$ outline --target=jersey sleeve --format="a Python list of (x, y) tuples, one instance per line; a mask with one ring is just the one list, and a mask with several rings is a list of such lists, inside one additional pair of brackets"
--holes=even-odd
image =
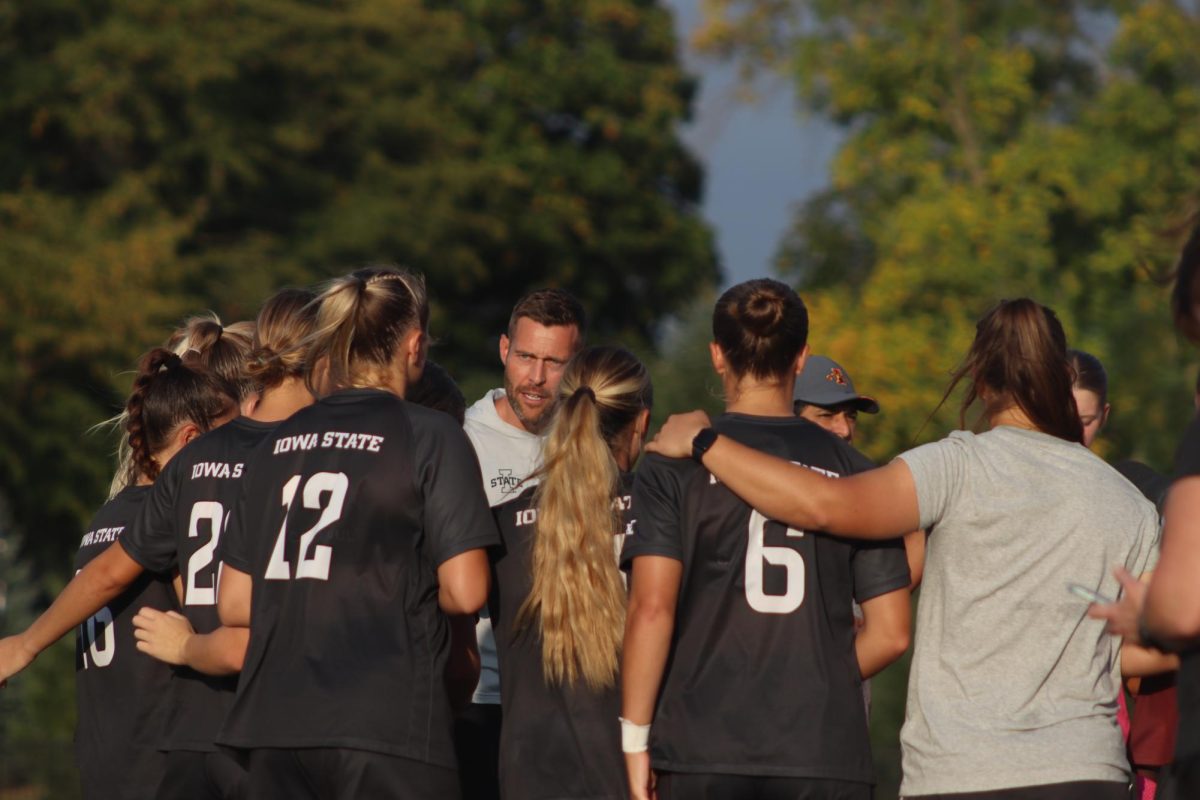
[(1174, 477), (1177, 479), (1191, 476), (1200, 475), (1200, 416), (1197, 416), (1188, 427), (1176, 452)]
[(637, 471), (634, 481), (632, 495), (633, 516), (627, 523), (620, 558), (621, 568), (628, 569), (637, 556), (657, 555), (683, 561), (681, 486), (680, 475), (682, 467), (691, 466), (691, 462), (667, 459), (656, 455), (648, 455)]
[(903, 538), (876, 542), (856, 542), (852, 560), (853, 595), (855, 600), (861, 604), (875, 597), (907, 587), (912, 583)]
[(238, 496), (217, 546), (216, 557), (220, 562), (246, 574), (252, 574), (252, 554), (249, 549), (249, 540), (246, 529), (246, 511), (248, 483), (243, 482)]
[(177, 455), (167, 465), (155, 481), (152, 488), (131, 528), (122, 535), (119, 541), (129, 557), (150, 572), (166, 572), (177, 565), (178, 555), (178, 545), (176, 528), (177, 499), (183, 478), (181, 471), (182, 460)]
[(953, 434), (943, 440), (915, 448), (898, 456), (908, 467), (912, 475), (917, 495), (920, 520), (918, 528), (928, 530), (949, 513), (951, 505), (959, 494), (964, 472), (966, 444), (959, 436)]
[(482, 487), (482, 476), (474, 451), (466, 435), (449, 416), (430, 412), (414, 422), (418, 446), (415, 451), (419, 489), (424, 500), (423, 527), (431, 544), (430, 555), (437, 566), (467, 550), (493, 547), (501, 543), (494, 520)]

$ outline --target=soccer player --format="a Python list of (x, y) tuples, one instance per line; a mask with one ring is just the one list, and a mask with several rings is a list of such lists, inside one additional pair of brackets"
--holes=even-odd
[(245, 486), (220, 549), (225, 564), (218, 610), (225, 625), (250, 627), (250, 638), (234, 704), (218, 740), (244, 752), (254, 800), (321, 798), (449, 798), (459, 794), (450, 706), (443, 680), (450, 644), (449, 614), (474, 614), (486, 600), (488, 583), (487, 548), (498, 541), (471, 446), (453, 418), (400, 399), (421, 374), (427, 349), (428, 308), (423, 282), (414, 273), (371, 267), (333, 281), (321, 295), (306, 377), (320, 401), (292, 416), (269, 435), (247, 466)]
[(989, 799), (1115, 800), (1128, 796), (1128, 766), (1116, 720), (1119, 641), (1085, 615), (1086, 603), (1072, 604), (1065, 588), (1070, 582), (1113, 597), (1120, 587), (1108, 568), (1116, 562), (1139, 574), (1154, 565), (1158, 525), (1154, 508), (1118, 473), (1082, 446), (1082, 425), (1073, 399), (1064, 331), (1053, 312), (1028, 298), (1001, 302), (978, 322), (974, 341), (950, 388), (967, 379), (962, 415), (979, 398), (991, 429), (978, 435), (962, 431), (905, 453), (885, 467), (836, 481), (743, 445), (708, 428), (701, 411), (669, 419), (651, 451), (678, 457), (694, 451), (718, 481), (763, 513), (786, 524), (856, 537), (890, 538), (919, 527), (932, 530), (918, 616), (905, 724), (901, 733), (904, 797), (963, 797), (983, 791)]
[[(76, 690), (78, 713), (75, 748), (85, 800), (153, 800), (165, 769), (165, 758), (159, 750), (163, 708), (171, 675), (168, 667), (136, 654), (132, 618), (139, 607), (147, 606), (165, 611), (177, 605), (169, 574), (144, 573), (77, 628)], [(123, 415), (131, 454), (126, 485), (95, 514), (83, 538), (74, 563), (77, 572), (113, 545), (132, 525), (159, 472), (190, 440), (233, 417), (237, 410), (231, 386), (160, 347), (144, 355)]]
[[(746, 504), (697, 463), (649, 456), (638, 469), (633, 498), (637, 520), (625, 542), (621, 562), (632, 565), (631, 592), (622, 666), (622, 740), (633, 798), (675, 799), (781, 797), (870, 798), (873, 776), (861, 682), (900, 656), (908, 646), (910, 576), (902, 544), (862, 545), (824, 535), (818, 525), (792, 529)], [(831, 476), (846, 476), (870, 467), (871, 463), (842, 441), (792, 414), (793, 382), (805, 364), (808, 321), (804, 303), (790, 288), (774, 280), (752, 280), (733, 287), (720, 297), (713, 312), (712, 362), (726, 393), (726, 412), (714, 424), (725, 436)], [(850, 602), (856, 598), (862, 606), (866, 623), (856, 637)]]
[(500, 791), (505, 800), (622, 799), (628, 796), (620, 747), (618, 661), (625, 619), (625, 590), (615, 557), (627, 525), (633, 522), (628, 473), (640, 450), (648, 425), (653, 390), (646, 369), (632, 354), (615, 346), (584, 349), (569, 362), (558, 389), (558, 409), (550, 425), (540, 483), (494, 509), (503, 542), (493, 555), (494, 578), (491, 605), (499, 657), (504, 720), (500, 750)]
[[(541, 289), (526, 294), (513, 306), (506, 334), (500, 336), (499, 355), (504, 367), (504, 387), (488, 392), (467, 410), (464, 428), (474, 448), (481, 467), (484, 489), (491, 507), (514, 498), (535, 479), (531, 477), (541, 464), (544, 433), (557, 399), (557, 390), (567, 361), (582, 347), (587, 319), (580, 303), (565, 290)], [(499, 742), (501, 722), (500, 687), (495, 642), (486, 608), (476, 628), (482, 673), (470, 707), (457, 718), (455, 735), (465, 800), (493, 800), (498, 797)]]

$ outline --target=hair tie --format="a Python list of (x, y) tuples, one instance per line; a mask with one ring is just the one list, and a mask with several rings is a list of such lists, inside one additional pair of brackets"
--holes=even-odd
[(587, 386), (581, 386), (575, 390), (574, 395), (586, 394), (591, 398), (593, 402), (596, 402), (596, 396), (594, 391), (591, 387)]

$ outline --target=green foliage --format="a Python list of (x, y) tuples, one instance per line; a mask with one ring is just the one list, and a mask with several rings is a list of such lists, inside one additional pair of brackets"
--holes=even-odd
[(189, 0), (170, 2), (12, 3), (0, 17), (0, 353), (0, 384), (11, 401), (0, 417), (8, 447), (0, 460), (0, 489), (14, 506), (37, 572), (65, 569), (65, 551), (107, 482), (104, 437), (80, 438), (84, 429), (114, 412), (128, 383), (121, 372), (186, 314), (213, 307), (228, 319), (249, 317), (267, 292), (283, 284), (307, 284), (365, 262), (401, 262), (426, 273), (433, 302), (432, 329), (442, 344), (437, 357), (457, 374), (496, 370), (493, 349), (483, 344), (502, 330), (515, 297), (536, 285), (561, 285), (576, 291), (592, 315), (597, 334), (648, 347), (657, 324), (718, 276), (710, 234), (696, 212), (701, 172), (675, 134), (687, 114), (693, 88), (678, 67), (670, 16), (656, 3), (626, 1), (442, 3)]
[(702, 40), (711, 50), (758, 66), (791, 70), (803, 102), (846, 125), (846, 137), (832, 167), (832, 187), (801, 207), (779, 253), (779, 271), (803, 290), (813, 306), (813, 348), (846, 362), (860, 385), (882, 400), (883, 414), (873, 425), (867, 449), (880, 459), (958, 425), (954, 402), (927, 427), (950, 374), (970, 345), (974, 321), (999, 298), (1029, 295), (1058, 310), (1073, 345), (1096, 353), (1110, 369), (1115, 416), (1100, 446), (1109, 457), (1139, 457), (1164, 470), (1190, 410), (1191, 353), (1170, 330), (1162, 282), (1180, 242), (1169, 232), (1184, 221), (1195, 194), (1200, 156), (1200, 63), (1194, 44), (1200, 22), (1190, 8), (1174, 3), (1014, 2), (790, 3), (785, 10), (769, 0), (717, 0)]

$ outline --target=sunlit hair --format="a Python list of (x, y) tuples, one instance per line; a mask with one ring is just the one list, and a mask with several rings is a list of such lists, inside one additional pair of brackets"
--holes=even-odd
[(246, 375), (264, 392), (281, 384), (287, 378), (304, 376), (305, 353), (301, 343), (313, 334), (316, 321), (316, 294), (312, 290), (288, 288), (278, 291), (267, 300), (261, 308), (254, 324), (253, 346), (247, 360)]
[[(188, 355), (190, 362), (210, 372), (236, 391), (239, 403), (257, 391), (257, 384), (246, 372), (253, 344), (254, 323), (247, 321), (237, 322), (224, 327), (215, 313), (208, 312), (189, 318), (168, 337), (163, 348), (179, 356)], [(133, 464), (127, 429), (127, 413), (123, 409), (120, 414), (94, 426), (91, 430), (118, 430), (122, 433), (117, 448), (117, 469), (110, 484), (109, 497), (113, 497), (129, 484), (131, 474), (136, 480), (137, 470)]]
[(538, 510), (533, 556), (533, 583), (529, 597), (517, 613), (517, 630), (534, 625), (541, 632), (543, 672), (551, 684), (573, 684), (582, 679), (591, 689), (614, 685), (624, 628), (626, 596), (614, 552), (614, 535), (623, 531), (621, 513), (614, 503), (619, 494), (620, 474), (613, 452), (642, 410), (652, 407), (652, 386), (645, 366), (628, 351), (613, 347), (595, 347), (582, 350), (568, 363), (559, 387), (560, 405), (551, 423), (544, 449), (544, 465), (534, 499)]
[(1065, 332), (1054, 311), (1027, 298), (1001, 301), (977, 323), (974, 341), (963, 363), (956, 371), (943, 399), (948, 398), (959, 382), (965, 378), (969, 381), (960, 412), (960, 423), (965, 429), (967, 410), (986, 390), (988, 411), (998, 411), (1013, 405), (1018, 406), (1040, 431), (1071, 442), (1082, 443), (1083, 430), (1072, 391), (1072, 371), (1068, 361)]
[(437, 363), (427, 360), (420, 380), (407, 389), (405, 400), (448, 414), (462, 426), (465, 420), (466, 401), (462, 392), (450, 374)]
[(1073, 371), (1073, 388), (1090, 391), (1098, 396), (1101, 408), (1107, 403), (1108, 391), (1108, 380), (1106, 371), (1101, 361), (1095, 356), (1084, 351), (1069, 348), (1066, 355)]
[(760, 379), (781, 379), (794, 371), (796, 359), (807, 343), (808, 317), (806, 306), (794, 290), (779, 281), (768, 279), (754, 279), (735, 285), (722, 294), (715, 305), (712, 322), (713, 337), (736, 377), (749, 376)]
[(315, 330), (307, 343), (306, 383), (315, 396), (321, 396), (340, 389), (358, 387), (384, 388), (387, 384), (386, 372), (398, 346), (406, 335), (415, 329), (426, 331), (428, 324), (429, 310), (423, 277), (416, 273), (391, 267), (369, 267), (330, 281), (319, 297)]
[(1181, 251), (1175, 272), (1175, 280), (1171, 296), (1171, 309), (1177, 329), (1191, 341), (1200, 343), (1200, 280), (1196, 280), (1200, 275), (1200, 214), (1192, 219), (1193, 228)]
[(235, 322), (227, 326), (222, 325), (216, 314), (209, 312), (188, 319), (167, 341), (166, 348), (181, 356), (191, 352), (196, 353), (196, 363), (237, 388), (240, 402), (253, 395), (259, 388), (255, 381), (247, 375), (247, 367), (254, 344), (254, 323), (250, 321)]
[(124, 479), (125, 485), (133, 485), (142, 476), (154, 481), (162, 467), (153, 456), (167, 445), (173, 432), (183, 423), (192, 422), (202, 433), (210, 430), (219, 418), (233, 413), (237, 406), (234, 389), (227, 382), (207, 371), (191, 356), (186, 360), (163, 348), (155, 348), (142, 357), (131, 393), (125, 405), (125, 429), (131, 456)]

